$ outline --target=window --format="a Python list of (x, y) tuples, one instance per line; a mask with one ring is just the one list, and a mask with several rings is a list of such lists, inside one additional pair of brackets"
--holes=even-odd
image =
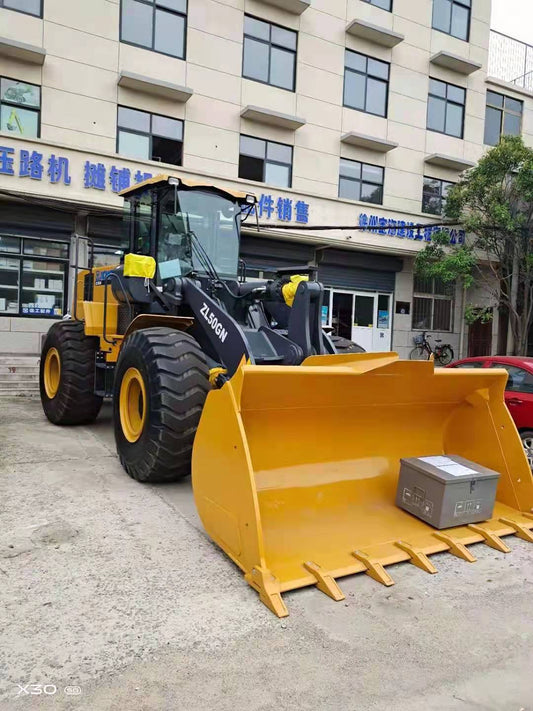
[(466, 369), (478, 369), (483, 367), (483, 362), (479, 361), (474, 361), (476, 362), (469, 362), (461, 364), (454, 366), (455, 368)]
[(484, 139), (485, 145), (498, 145), (502, 135), (512, 135), (516, 136), (521, 134), (523, 109), (523, 102), (519, 100), (487, 90), (486, 107), (485, 134)]
[(414, 282), (413, 313), (412, 329), (417, 330), (452, 331), (453, 311), (455, 283), (445, 283), (438, 279), (430, 279), (415, 277)]
[(0, 314), (36, 316), (63, 316), (66, 300), (67, 273), (69, 250), (69, 243), (7, 235), (0, 235)]
[(118, 127), (117, 152), (124, 156), (141, 160), (151, 160), (178, 165), (182, 164), (183, 140), (183, 121), (158, 115), (123, 107), (118, 107)]
[(440, 31), (466, 41), (469, 39), (470, 27), (471, 0), (434, 0), (433, 9), (433, 20), (432, 24), (433, 28)]
[(351, 108), (373, 114), (385, 117), (387, 114), (390, 65), (386, 63), (346, 49), (345, 58), (344, 105)]
[(533, 394), (533, 375), (524, 369), (509, 365), (504, 363), (492, 362), (489, 368), (497, 368), (506, 370), (509, 375), (506, 387), (506, 391)]
[(17, 135), (22, 135), (28, 137), (40, 137), (40, 119), (41, 91), (39, 86), (1, 77), (0, 82), (0, 130)]
[(297, 33), (267, 22), (259, 20), (249, 16), (245, 16), (244, 30), (243, 77), (293, 91), (295, 90)]
[(372, 5), (390, 12), (392, 11), (392, 0), (363, 0), (366, 2)]
[(430, 84), (428, 104), (427, 125), (428, 130), (443, 133), (463, 139), (466, 92), (466, 89), (434, 79), (430, 79)]
[(279, 187), (291, 187), (292, 181), (292, 162), (293, 150), (291, 146), (246, 136), (241, 136), (240, 141), (239, 172), (239, 177), (250, 180), (267, 183)]
[(449, 190), (454, 184), (454, 183), (438, 179), (424, 176), (424, 181), (422, 205), (422, 212), (437, 215), (443, 215)]
[(383, 198), (384, 168), (377, 166), (358, 162), (341, 158), (340, 165), (339, 192), (339, 197), (377, 204), (383, 204)]
[(186, 24), (187, 0), (122, 0), (121, 31), (120, 37), (121, 41), (175, 57), (184, 59), (186, 51)]
[(28, 14), (34, 15), (38, 17), (42, 17), (42, 0), (0, 0), (0, 8), (4, 8), (14, 10)]

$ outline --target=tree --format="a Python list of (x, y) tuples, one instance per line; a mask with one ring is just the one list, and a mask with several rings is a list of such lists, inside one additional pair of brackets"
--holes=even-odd
[(533, 320), (533, 149), (524, 145), (521, 137), (502, 137), (500, 144), (487, 152), (475, 167), (465, 173), (457, 184), (449, 190), (445, 210), (445, 218), (463, 226), (467, 234), (465, 244), (451, 246), (448, 232), (442, 231), (433, 236), (431, 242), (418, 254), (415, 264), (416, 273), (424, 277), (435, 277), (447, 282), (462, 280), (467, 288), (475, 283), (483, 287), (508, 314), (514, 341), (514, 354), (527, 354), (528, 336)]

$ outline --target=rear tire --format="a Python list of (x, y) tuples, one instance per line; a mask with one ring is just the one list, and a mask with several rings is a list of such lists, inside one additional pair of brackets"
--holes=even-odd
[(437, 360), (442, 366), (446, 366), (450, 364), (454, 359), (454, 353), (453, 349), (449, 346), (444, 346), (441, 350), (439, 356)]
[(95, 374), (95, 356), (99, 346), (98, 338), (85, 336), (83, 322), (70, 320), (57, 322), (48, 331), (42, 351), (40, 365), (40, 394), (44, 412), (49, 421), (57, 425), (73, 425), (88, 424), (94, 421), (99, 413), (103, 399), (94, 394)]
[(331, 335), (330, 338), (332, 342), (335, 347), (338, 354), (344, 354), (363, 353), (367, 352), (363, 348), (354, 342), (350, 340), (343, 337)]
[(409, 359), (415, 361), (425, 361), (429, 360), (429, 354), (427, 350), (422, 346), (417, 346), (412, 350), (410, 354)]
[(121, 463), (129, 475), (137, 481), (151, 483), (174, 481), (190, 475), (193, 442), (207, 395), (210, 389), (208, 365), (197, 341), (189, 334), (167, 328), (156, 328), (138, 330), (126, 339), (123, 345), (116, 369), (114, 388), (114, 423), (116, 444)]

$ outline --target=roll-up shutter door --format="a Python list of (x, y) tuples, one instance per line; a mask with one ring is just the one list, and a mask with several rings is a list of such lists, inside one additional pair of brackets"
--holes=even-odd
[(16, 235), (35, 237), (57, 237), (63, 239), (71, 235), (74, 229), (74, 215), (65, 211), (28, 204), (18, 204), (4, 205), (0, 211), (0, 232)]
[(366, 290), (371, 291), (394, 292), (396, 272), (401, 271), (403, 264), (402, 259), (391, 256), (344, 250), (332, 250), (323, 251), (319, 267), (318, 278), (324, 285), (334, 287), (352, 290)]
[(249, 267), (263, 271), (275, 271), (281, 267), (303, 266), (314, 260), (314, 249), (311, 245), (294, 242), (275, 240), (243, 234), (241, 240), (241, 257)]

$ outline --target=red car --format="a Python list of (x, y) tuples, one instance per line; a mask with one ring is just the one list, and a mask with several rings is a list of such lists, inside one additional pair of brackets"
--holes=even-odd
[(484, 356), (464, 359), (451, 364), (449, 368), (501, 368), (507, 370), (509, 375), (505, 393), (506, 404), (520, 434), (529, 464), (533, 470), (533, 358), (529, 357), (499, 356)]

